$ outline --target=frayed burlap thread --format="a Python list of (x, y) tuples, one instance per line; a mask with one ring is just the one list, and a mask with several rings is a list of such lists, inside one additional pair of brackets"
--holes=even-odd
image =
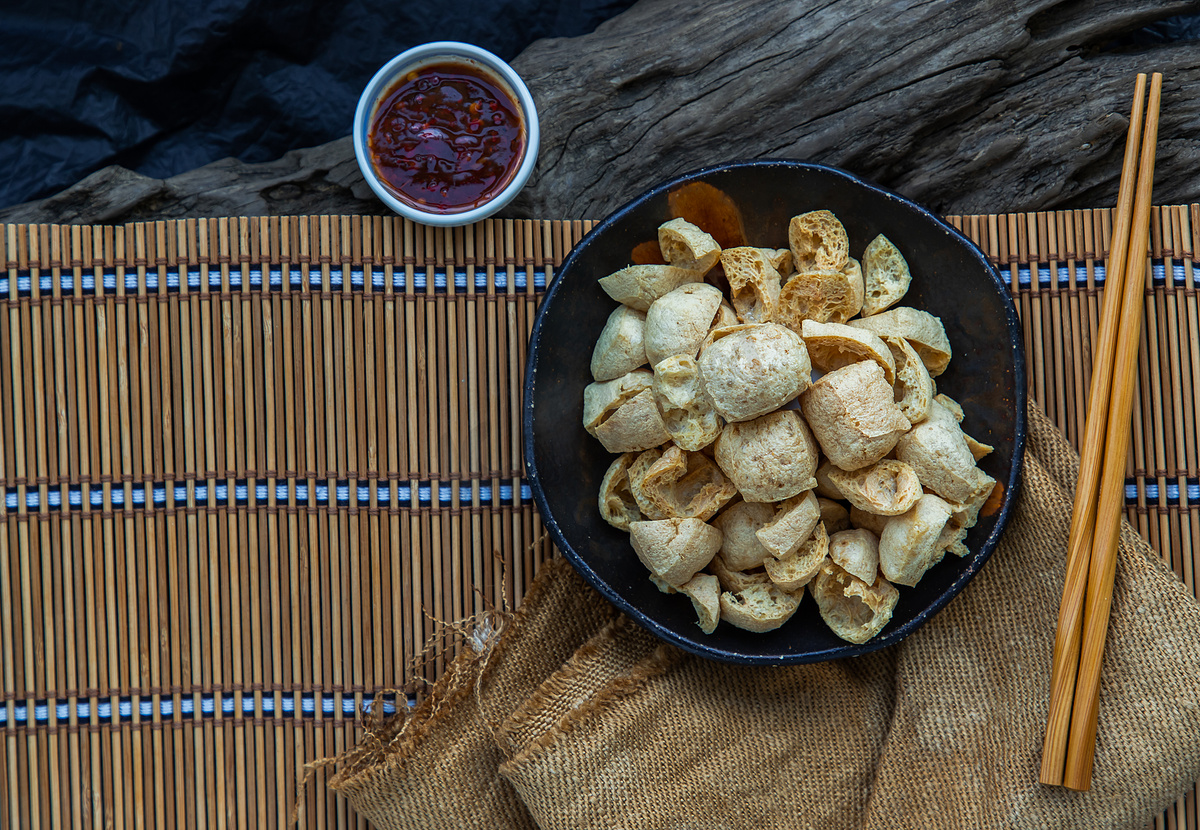
[[(442, 697), (448, 711), (419, 738), (424, 767), (384, 760), (357, 773), (371, 783), (351, 796), (356, 808), (384, 827), (459, 826), (440, 813), (419, 823), (381, 823), (375, 799), (394, 804), (402, 790), (406, 810), (461, 803), (468, 791), (480, 795), (472, 826), (564, 828), (987, 828), (1142, 827), (1200, 776), (1200, 606), (1131, 527), (1123, 526), (1115, 598), (1106, 654), (1093, 790), (1083, 795), (1037, 783), (1048, 696), (1048, 680), (1078, 457), (1042, 413), (1031, 406), (1029, 441), (1017, 508), (993, 558), (959, 597), (907, 641), (862, 657), (807, 666), (741, 667), (706, 661), (662, 644), (616, 614), (577, 625), (575, 605), (593, 608), (596, 596), (560, 563), (540, 574), (534, 595), (544, 598), (569, 583), (555, 602), (531, 602), (500, 640), (496, 656), (507, 690)], [(571, 627), (574, 645), (560, 639), (547, 653), (541, 636)], [(482, 673), (497, 685), (501, 676), (486, 665)], [(487, 761), (464, 759), (464, 746)], [(484, 718), (478, 700), (493, 701)], [(525, 811), (514, 825), (513, 811), (519, 803)]]
[(525, 830), (534, 826), (525, 807), (496, 769), (505, 758), (493, 737), (502, 722), (575, 652), (578, 646), (617, 617), (615, 609), (591, 589), (564, 561), (548, 561), (514, 616), (494, 615), (499, 621), (496, 634), (481, 643), (481, 651), (469, 650), (455, 661), (421, 704), (407, 717), (399, 716), (366, 734), (357, 746), (340, 756), (328, 786), (345, 796), (358, 813), (382, 830), (433, 830), (437, 828), (486, 827), (490, 830)]

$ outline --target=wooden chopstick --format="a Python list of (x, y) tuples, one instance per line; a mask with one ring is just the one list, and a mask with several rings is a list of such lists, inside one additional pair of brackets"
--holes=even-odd
[[(1055, 647), (1050, 708), (1040, 779), (1046, 784), (1060, 784), (1075, 790), (1089, 790), (1094, 753), (1098, 710), (1099, 676), (1111, 605), (1121, 514), (1124, 507), (1124, 479), (1145, 283), (1150, 211), (1162, 76), (1154, 72), (1135, 185), (1131, 174), (1131, 158), (1136, 157), (1146, 76), (1138, 76), (1109, 265), (1101, 336), (1089, 400), (1086, 436), (1072, 526), (1067, 573)], [(1128, 198), (1130, 190), (1135, 192), (1130, 220)]]
[(1105, 295), (1097, 346), (1093, 354), (1093, 371), (1088, 401), (1084, 441), (1068, 548), (1067, 569), (1057, 628), (1052, 669), (1050, 702), (1040, 776), (1042, 784), (1062, 785), (1081, 644), (1084, 606), (1097, 506), (1104, 437), (1107, 426), (1112, 374), (1130, 230), (1132, 222), (1147, 75), (1138, 74), (1128, 131), (1109, 256), (1106, 264)]
[(1123, 307), (1116, 354), (1116, 365), (1105, 445), (1104, 468), (1092, 552), (1079, 671), (1072, 717), (1064, 785), (1077, 791), (1090, 789), (1099, 703), (1100, 672), (1110, 612), (1121, 516), (1124, 510), (1124, 474), (1130, 436), (1130, 422), (1147, 271), (1146, 256), (1149, 240), (1149, 225), (1162, 80), (1160, 73), (1153, 73), (1138, 178), (1133, 227), (1127, 263)]

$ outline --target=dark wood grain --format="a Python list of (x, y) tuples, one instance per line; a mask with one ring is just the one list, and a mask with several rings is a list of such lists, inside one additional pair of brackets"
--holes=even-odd
[[(532, 88), (540, 110), (543, 142), (535, 177), (505, 214), (524, 217), (601, 217), (653, 183), (715, 162), (738, 158), (797, 158), (839, 166), (899, 191), (943, 214), (1102, 206), (1114, 203), (1130, 97), (1137, 71), (1165, 73), (1155, 203), (1200, 202), (1200, 42), (1120, 50), (1111, 46), (1115, 38), (1169, 15), (1200, 11), (1200, 3), (1175, 0), (1042, 0), (960, 0), (953, 2), (842, 0), (783, 2), (772, 0), (644, 0), (587, 36), (535, 42), (513, 62)], [(120, 168), (106, 168), (53, 198), (0, 210), (0, 221), (105, 222), (206, 215), (385, 212), (361, 179), (348, 138), (258, 165), (225, 160), (166, 180), (150, 179)]]

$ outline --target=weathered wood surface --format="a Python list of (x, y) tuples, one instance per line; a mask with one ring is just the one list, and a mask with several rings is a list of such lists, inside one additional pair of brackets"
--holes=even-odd
[[(1134, 74), (1140, 71), (1165, 72), (1155, 197), (1160, 205), (1200, 200), (1200, 42), (1157, 45), (1152, 50), (1117, 51), (1106, 48), (1114, 38), (1169, 15), (1200, 11), (1200, 3), (1174, 0), (962, 0), (952, 3), (911, 0), (885, 5), (875, 0), (644, 0), (587, 36), (535, 42), (514, 63), (536, 95), (544, 142), (534, 178), (504, 215), (567, 218), (602, 216), (654, 182), (719, 161), (737, 158), (797, 158), (841, 166), (946, 213), (1105, 206), (1114, 203)], [(385, 212), (361, 179), (348, 138), (258, 165), (226, 160), (165, 180), (149, 179), (120, 168), (107, 168), (48, 200), (0, 210), (0, 222), (113, 222), (181, 216)]]

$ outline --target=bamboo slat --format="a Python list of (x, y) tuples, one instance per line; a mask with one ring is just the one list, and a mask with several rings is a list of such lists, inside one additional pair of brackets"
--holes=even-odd
[[(387, 711), (422, 696), (460, 646), (441, 624), (519, 602), (541, 562), (553, 555), (523, 478), (520, 436), (522, 372), (536, 305), (564, 257), (592, 226), (590, 222), (494, 220), (441, 232), (383, 217), (287, 217), (161, 221), (120, 227), (0, 226), (0, 683), (0, 826), (28, 827), (281, 825), (290, 815), (306, 763), (353, 744), (376, 692)], [(1200, 205), (1156, 208), (1126, 499), (1127, 513), (1194, 593), (1200, 533), (1200, 303)], [(1108, 210), (950, 217), (989, 257), (1011, 289), (1025, 328), (1031, 391), (1077, 447), (1082, 434), (1111, 224)], [(311, 784), (299, 793), (306, 826), (361, 826), (344, 801)], [(1193, 788), (1157, 824), (1198, 830)]]

